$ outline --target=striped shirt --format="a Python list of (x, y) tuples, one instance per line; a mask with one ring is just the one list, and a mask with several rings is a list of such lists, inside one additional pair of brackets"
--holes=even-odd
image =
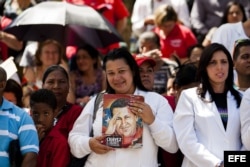
[(9, 159), (8, 150), (10, 141), (17, 139), (18, 139), (20, 144), (20, 148), (22, 155), (27, 154), (25, 153), (31, 152), (38, 153), (39, 149), (39, 142), (37, 132), (32, 119), (26, 112), (12, 103), (4, 99), (3, 98), (3, 102), (0, 108), (0, 143), (1, 141), (0, 148), (0, 166), (10, 166)]

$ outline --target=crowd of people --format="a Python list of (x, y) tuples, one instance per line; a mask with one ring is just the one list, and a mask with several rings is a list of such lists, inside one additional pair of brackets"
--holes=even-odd
[[(67, 167), (108, 167), (127, 166), (138, 167), (142, 166), (149, 167), (224, 167), (224, 151), (250, 151), (250, 115), (248, 110), (250, 100), (250, 2), (243, 0), (234, 1), (230, 0), (136, 0), (130, 13), (123, 0), (61, 0), (76, 5), (88, 5), (100, 13), (122, 37), (129, 20), (131, 20), (131, 36), (136, 42), (135, 49), (129, 49), (129, 42), (126, 46), (114, 43), (102, 48), (97, 48), (85, 42), (80, 43), (71, 50), (59, 41), (49, 38), (42, 41), (25, 41), (6, 31), (6, 27), (27, 9), (44, 2), (40, 0), (7, 0), (0, 3), (1, 22), (0, 27), (0, 54), (1, 62), (12, 56), (19, 70), (12, 76), (7, 76), (8, 69), (0, 67), (0, 139), (2, 143), (0, 147), (0, 166), (50, 167), (54, 166)], [(114, 95), (113, 102), (108, 101), (105, 95)], [(125, 95), (131, 97), (141, 97), (141, 99), (134, 98), (122, 99)], [(108, 141), (115, 145), (107, 145)], [(118, 147), (119, 141), (123, 147)]]

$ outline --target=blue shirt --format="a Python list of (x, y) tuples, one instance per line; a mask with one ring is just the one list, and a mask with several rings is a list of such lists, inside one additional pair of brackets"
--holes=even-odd
[(31, 152), (38, 153), (39, 149), (39, 141), (36, 129), (34, 125), (34, 123), (31, 117), (22, 109), (18, 107), (12, 103), (4, 99), (3, 98), (3, 102), (0, 108), (0, 143), (1, 141), (0, 148), (0, 166), (10, 166), (9, 159), (8, 150), (10, 141), (17, 139), (18, 139), (20, 144), (20, 148), (22, 155), (27, 154), (25, 153)]

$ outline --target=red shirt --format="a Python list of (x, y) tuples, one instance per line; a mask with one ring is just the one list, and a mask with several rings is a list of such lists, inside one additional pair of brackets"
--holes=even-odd
[(53, 128), (40, 144), (38, 157), (37, 158), (37, 167), (57, 167), (55, 166), (62, 167), (67, 167), (69, 164), (71, 155), (70, 153), (70, 149), (68, 143), (67, 138), (64, 136), (58, 131), (54, 129)]
[(70, 104), (68, 102), (67, 106), (69, 106), (59, 118), (57, 123), (52, 129), (49, 133), (40, 144), (40, 150), (38, 156), (38, 158), (37, 167), (51, 167), (49, 166), (67, 167), (70, 161), (71, 154), (70, 153), (70, 149), (68, 143), (68, 135), (73, 126), (75, 121), (78, 117), (82, 111), (82, 107), (78, 105)]
[(160, 30), (157, 26), (154, 31), (159, 35), (160, 39), (161, 49), (163, 57), (170, 58), (172, 54), (176, 53), (179, 57), (180, 58), (187, 58), (187, 49), (192, 46), (196, 44), (197, 42), (196, 38), (190, 29), (182, 25), (178, 24), (176, 24), (172, 31), (171, 31), (165, 39), (159, 34)]
[(71, 3), (80, 5), (84, 5), (84, 4), (92, 7), (98, 11), (100, 11), (105, 18), (110, 21), (113, 26), (115, 27), (117, 21), (124, 18), (129, 16), (129, 13), (126, 7), (122, 1), (123, 0), (66, 0), (66, 1)]
[(73, 127), (75, 121), (78, 117), (80, 114), (82, 110), (82, 107), (78, 105), (72, 104), (67, 104), (72, 106), (70, 108), (67, 112), (66, 110), (65, 113), (61, 115), (57, 123), (54, 127), (53, 129), (57, 129), (58, 130), (67, 138), (69, 133)]
[(168, 102), (170, 105), (174, 113), (176, 107), (176, 103), (175, 98), (174, 96), (165, 96), (164, 94), (164, 96), (168, 101)]

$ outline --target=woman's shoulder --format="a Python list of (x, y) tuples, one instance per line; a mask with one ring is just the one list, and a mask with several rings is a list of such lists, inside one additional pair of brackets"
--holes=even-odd
[(197, 87), (193, 87), (191, 88), (187, 88), (189, 89), (182, 90), (180, 94), (182, 94), (188, 97), (194, 98), (197, 97), (193, 95), (195, 94), (196, 96), (197, 92)]
[(70, 103), (67, 105), (70, 105), (69, 110), (70, 111), (76, 112), (77, 111), (81, 111), (83, 109), (82, 106), (76, 104), (72, 104)]
[(139, 93), (140, 95), (144, 96), (145, 99), (149, 99), (155, 101), (162, 99), (166, 100), (162, 95), (156, 92), (150, 91), (144, 91), (140, 90)]
[(186, 92), (190, 93), (193, 92), (197, 92), (197, 88), (199, 87), (191, 87), (193, 88), (189, 88), (182, 90), (182, 92)]
[(243, 97), (244, 96), (249, 96), (250, 98), (250, 88), (248, 88), (244, 93)]
[(65, 117), (66, 117), (70, 119), (73, 117), (74, 118), (79, 116), (83, 109), (80, 105), (75, 104), (67, 103), (66, 108), (67, 106), (66, 110), (65, 115), (64, 113)]
[(83, 109), (81, 106), (74, 104), (67, 103), (67, 105), (65, 105), (65, 109), (62, 110), (65, 110), (59, 120), (57, 124), (58, 127), (62, 126), (62, 124), (66, 124), (67, 126), (71, 126), (79, 116), (81, 113)]
[(151, 96), (159, 96), (160, 94), (152, 91), (138, 90), (138, 94), (140, 95), (147, 96), (153, 95)]

